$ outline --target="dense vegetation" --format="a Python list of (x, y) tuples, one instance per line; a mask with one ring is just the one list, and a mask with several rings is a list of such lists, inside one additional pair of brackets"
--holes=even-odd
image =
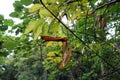
[[(10, 14), (11, 17), (21, 19), (19, 20), (23, 21), (17, 24), (11, 19), (5, 19), (1, 13), (0, 18), (0, 80), (120, 80), (120, 62), (119, 64), (120, 58), (120, 1), (118, 0), (60, 0), (15, 0), (14, 5), (13, 3), (14, 8), (14, 12)], [(15, 36), (5, 35), (6, 30), (10, 34), (14, 32)], [(7, 27), (11, 27), (10, 31)], [(19, 36), (17, 35), (22, 34)]]

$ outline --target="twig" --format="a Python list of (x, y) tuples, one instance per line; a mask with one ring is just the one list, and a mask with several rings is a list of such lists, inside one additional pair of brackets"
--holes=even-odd
[(100, 6), (95, 9), (92, 13), (92, 14), (96, 12), (98, 10), (103, 8), (107, 6), (109, 6), (118, 2), (120, 2), (120, 0), (113, 0)]

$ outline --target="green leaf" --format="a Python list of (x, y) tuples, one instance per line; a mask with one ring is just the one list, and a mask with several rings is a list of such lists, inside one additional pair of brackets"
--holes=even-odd
[(45, 21), (44, 26), (42, 26), (42, 35), (45, 35), (43, 36), (48, 35), (48, 31), (49, 29), (47, 21), (46, 23)]
[(21, 0), (21, 3), (27, 6), (31, 4), (32, 2), (32, 0)]
[(42, 6), (39, 4), (34, 4), (29, 10), (30, 14), (31, 13), (38, 11)]
[(34, 37), (33, 35), (34, 39), (35, 41), (38, 37), (41, 32), (42, 34), (42, 27), (45, 21), (43, 21), (45, 20), (41, 18), (41, 19), (34, 21), (32, 21), (30, 22), (25, 30), (25, 34), (27, 34), (32, 31), (33, 31), (34, 35)]
[(48, 12), (45, 8), (41, 8), (39, 12), (39, 15), (44, 18), (45, 17), (52, 17), (52, 16), (49, 11)]
[(39, 23), (38, 19), (37, 21), (32, 21), (30, 22), (25, 30), (25, 34), (27, 34), (33, 30), (35, 30), (39, 24)]
[(35, 32), (34, 35), (34, 40), (36, 40), (40, 34), (41, 32), (42, 34), (42, 26), (39, 26)]
[[(49, 6), (49, 8), (56, 16), (58, 13), (59, 9), (59, 5), (57, 4), (53, 4)], [(54, 8), (53, 9), (53, 7), (54, 7)]]
[(59, 33), (60, 29), (59, 23), (56, 21), (54, 20), (51, 22), (49, 27), (51, 32), (54, 33)]
[(33, 30), (33, 32), (36, 32), (38, 27), (43, 25), (45, 21), (43, 18), (40, 18), (40, 19), (36, 21), (36, 26)]
[(57, 2), (57, 0), (48, 0), (47, 2), (48, 4), (52, 4)]
[(0, 15), (0, 20), (3, 20), (4, 18), (4, 16), (2, 15)]
[(10, 16), (13, 17), (18, 17), (18, 18), (22, 16), (22, 12), (14, 12), (10, 13)]
[(17, 45), (17, 44), (14, 40), (7, 38), (4, 42), (5, 47), (9, 50), (13, 50)]
[(8, 26), (12, 26), (14, 23), (12, 19), (5, 19), (4, 22), (4, 24)]
[(15, 1), (15, 3), (13, 5), (15, 9), (15, 11), (19, 11), (18, 12), (22, 11), (23, 7), (23, 4), (19, 1)]

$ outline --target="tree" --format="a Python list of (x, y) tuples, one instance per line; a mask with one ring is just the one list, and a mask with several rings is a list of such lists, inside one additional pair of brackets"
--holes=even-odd
[[(14, 24), (13, 20), (8, 19), (4, 19), (4, 18), (1, 14), (0, 19), (0, 38), (1, 36), (0, 43), (1, 61), (0, 68), (0, 78), (6, 80), (24, 80), (22, 79), (29, 80), (97, 80), (108, 80), (113, 79), (117, 80), (120, 79), (119, 75), (120, 73), (119, 61), (120, 51), (120, 41), (119, 43), (120, 35), (119, 29), (120, 23), (119, 19), (120, 17), (120, 9), (119, 0), (106, 1), (88, 0), (67, 0), (69, 1), (63, 0), (19, 0), (15, 1), (13, 5), (16, 10), (9, 15), (12, 17), (18, 18), (22, 20), (22, 22), (18, 24)], [(6, 31), (8, 26), (12, 27), (12, 32), (15, 28), (16, 30), (15, 32), (17, 36), (20, 33), (22, 33), (21, 37), (5, 36), (3, 31)], [(114, 30), (111, 34), (110, 30)]]

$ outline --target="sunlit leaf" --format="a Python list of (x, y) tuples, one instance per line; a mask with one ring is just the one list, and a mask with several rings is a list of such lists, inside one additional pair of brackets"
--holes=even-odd
[(80, 18), (82, 13), (80, 9), (77, 9), (75, 13), (75, 14), (72, 15), (72, 20), (77, 19), (79, 19)]
[(58, 0), (48, 0), (47, 3), (54, 3)]
[(39, 4), (34, 4), (29, 10), (30, 14), (31, 13), (38, 11), (42, 6)]
[[(38, 20), (32, 21), (30, 22), (25, 30), (25, 34), (27, 34), (32, 31), (35, 32), (36, 32), (38, 27), (41, 25), (43, 24), (41, 23), (45, 20), (41, 19), (40, 19)], [(41, 31), (37, 31), (40, 32), (41, 32)], [(40, 29), (42, 30), (42, 28)]]
[(62, 46), (62, 42), (57, 42), (58, 47), (59, 46)]
[[(53, 4), (49, 6), (49, 8), (56, 16), (58, 13), (59, 9), (59, 5), (57, 4)], [(53, 0), (49, 0), (51, 1)], [(53, 9), (53, 7), (54, 7), (54, 8)]]
[(38, 23), (35, 21), (31, 21), (28, 25), (26, 29), (25, 30), (25, 34), (27, 34), (33, 30), (33, 29), (37, 27), (36, 24)]
[(87, 6), (88, 0), (82, 0), (81, 3), (82, 5), (86, 7)]
[(36, 40), (40, 34), (41, 32), (42, 34), (42, 26), (38, 26), (38, 27), (34, 34), (34, 40)]
[(47, 43), (46, 47), (50, 47), (53, 46), (54, 42), (52, 41), (51, 41)]
[(39, 15), (44, 18), (45, 17), (52, 17), (51, 13), (44, 8), (41, 8), (39, 12)]
[(50, 52), (46, 55), (50, 57), (55, 56), (55, 53), (58, 53), (55, 51), (51, 52)]
[(42, 27), (42, 33), (43, 37), (44, 35), (48, 35), (48, 29), (49, 31), (48, 23), (46, 21)]
[(59, 63), (61, 62), (61, 57), (55, 57), (54, 60), (54, 62)]
[(55, 34), (58, 33), (59, 33), (61, 27), (57, 25), (59, 25), (59, 23), (54, 20), (50, 23), (50, 26), (49, 27), (51, 32)]

